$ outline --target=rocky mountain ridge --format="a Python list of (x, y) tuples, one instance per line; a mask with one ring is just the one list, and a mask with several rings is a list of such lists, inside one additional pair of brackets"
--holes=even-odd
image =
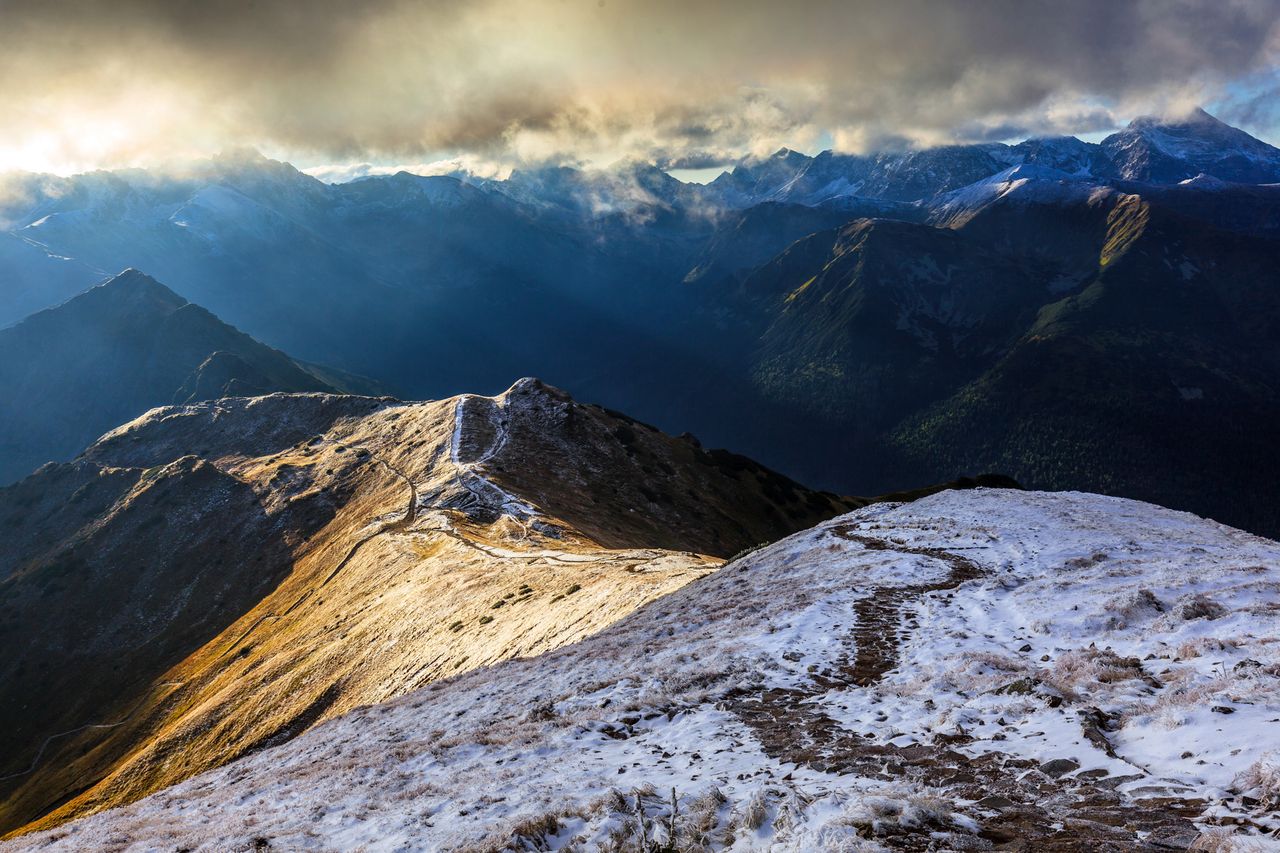
[(589, 635), (651, 600), (711, 571), (727, 556), (866, 502), (811, 491), (742, 457), (668, 435), (618, 414), (582, 404), (535, 380), (523, 380), (496, 398), (469, 395), (428, 403), (317, 394), (231, 398), (155, 410), (105, 435), (73, 462), (49, 466), (0, 493), (0, 601), (4, 734), (0, 816), (9, 832), (32, 822), (47, 825), (133, 799), (195, 773), (288, 740), (323, 720), (473, 667), (544, 651)]

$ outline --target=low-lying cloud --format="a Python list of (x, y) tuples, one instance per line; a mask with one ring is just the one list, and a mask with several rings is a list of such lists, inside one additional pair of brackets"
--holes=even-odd
[(786, 3), (751, 0), (475, 0), (465, 3), (430, 0), (225, 0), (216, 4), (184, 0), (0, 0), (0, 166), (70, 164), (79, 168), (182, 157), (245, 143), (312, 162), (422, 162), (460, 154), (489, 160), (602, 159), (633, 155), (679, 163), (830, 142), (850, 150), (1102, 129), (1136, 112), (1170, 109), (1218, 97), (1229, 83), (1274, 70), (1280, 50), (1280, 0), (1078, 0), (1072, 3), (995, 0), (964, 2), (814, 0)]

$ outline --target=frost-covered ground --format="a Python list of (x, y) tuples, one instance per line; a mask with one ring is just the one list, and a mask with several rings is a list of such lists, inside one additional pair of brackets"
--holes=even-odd
[(674, 834), (678, 849), (876, 850), (983, 849), (1022, 839), (1033, 850), (1275, 849), (1262, 834), (1280, 825), (1280, 656), (1280, 545), (1182, 513), (1098, 495), (979, 490), (941, 493), (908, 505), (875, 505), (787, 538), (659, 600), (590, 639), (545, 655), (483, 668), (380, 706), (357, 710), (284, 745), (188, 781), (137, 803), (11, 843), (12, 850), (288, 849), (331, 850), (649, 849)]

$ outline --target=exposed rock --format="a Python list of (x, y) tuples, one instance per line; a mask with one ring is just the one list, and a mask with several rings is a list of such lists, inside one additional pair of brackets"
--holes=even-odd
[(1042, 763), (1039, 768), (1042, 772), (1054, 778), (1079, 769), (1080, 765), (1078, 762), (1071, 759), (1059, 758)]

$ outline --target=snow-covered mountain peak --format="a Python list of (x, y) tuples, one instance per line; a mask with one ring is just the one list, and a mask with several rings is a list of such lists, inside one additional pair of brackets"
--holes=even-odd
[(1128, 128), (1137, 130), (1156, 127), (1174, 127), (1227, 128), (1231, 127), (1210, 114), (1201, 107), (1197, 106), (1186, 110), (1172, 112), (1161, 116), (1140, 116), (1135, 118), (1129, 123)]
[(1228, 182), (1265, 183), (1280, 178), (1280, 150), (1225, 123), (1198, 108), (1185, 115), (1161, 118), (1147, 117), (1136, 119), (1125, 129), (1104, 139), (1101, 144), (1123, 178), (1161, 183), (1175, 183), (1203, 172)]

